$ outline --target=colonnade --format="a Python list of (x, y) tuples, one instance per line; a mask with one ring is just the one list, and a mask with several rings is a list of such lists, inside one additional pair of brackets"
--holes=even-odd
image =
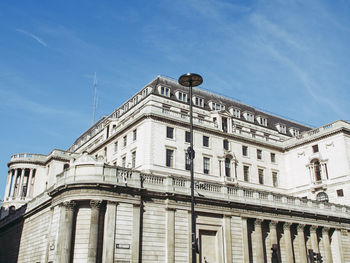
[[(275, 245), (279, 251), (279, 257), (283, 257), (282, 262), (286, 262), (291, 263), (295, 262), (306, 263), (308, 262), (308, 250), (312, 249), (314, 253), (321, 253), (324, 262), (333, 263), (332, 251), (330, 241), (330, 228), (325, 226), (308, 225), (299, 223), (289, 222), (282, 222), (259, 219), (254, 219), (254, 223), (250, 225), (252, 231), (251, 234), (251, 245), (253, 252), (246, 249), (245, 260), (247, 262), (252, 260), (259, 263), (267, 262), (271, 262), (272, 249), (272, 245)], [(249, 248), (248, 237), (242, 239), (245, 240), (245, 247)], [(265, 236), (262, 231), (263, 227), (266, 231)], [(249, 231), (245, 231), (246, 235), (249, 235)], [(322, 251), (319, 249), (322, 245)], [(267, 246), (264, 248), (264, 243)], [(296, 256), (299, 259), (296, 261)], [(247, 224), (247, 230), (249, 227)], [(335, 231), (340, 231), (336, 229)], [(269, 241), (267, 242), (267, 237)]]
[(31, 168), (18, 168), (14, 169), (10, 169), (8, 179), (11, 182), (7, 184), (6, 195), (5, 193), (6, 198), (12, 198), (12, 199), (29, 197), (31, 196), (32, 186), (33, 186), (32, 181), (35, 176), (36, 170), (37, 169)]

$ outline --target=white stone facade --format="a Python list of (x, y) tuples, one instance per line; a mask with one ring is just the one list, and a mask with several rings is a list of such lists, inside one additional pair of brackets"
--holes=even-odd
[[(189, 262), (191, 257), (190, 230), (191, 225), (190, 206), (190, 183), (186, 154), (188, 146), (189, 117), (188, 92), (171, 79), (158, 77), (109, 116), (103, 118), (77, 139), (67, 151), (53, 150), (49, 155), (29, 154), (15, 154), (11, 158), (0, 223), (0, 262)], [(306, 262), (310, 248), (323, 257), (324, 262), (350, 262), (350, 139), (350, 123), (339, 121), (315, 129), (259, 111), (249, 106), (194, 88), (194, 147), (195, 153), (194, 168), (196, 184), (196, 228), (200, 249), (197, 262), (272, 262), (272, 246), (277, 245), (278, 259), (284, 262)], [(6, 242), (10, 235), (14, 237), (11, 242)]]

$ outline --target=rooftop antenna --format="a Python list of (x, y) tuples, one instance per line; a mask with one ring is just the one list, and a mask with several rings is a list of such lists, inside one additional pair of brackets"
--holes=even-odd
[(97, 107), (97, 80), (96, 71), (94, 74), (94, 81), (93, 85), (94, 93), (93, 105), (92, 118), (92, 126), (95, 122), (95, 115)]

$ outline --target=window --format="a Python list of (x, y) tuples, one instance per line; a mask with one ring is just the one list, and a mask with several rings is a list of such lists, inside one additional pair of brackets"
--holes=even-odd
[(215, 111), (220, 111), (225, 109), (225, 106), (221, 104), (213, 102), (210, 102), (210, 108)]
[(273, 185), (274, 187), (278, 187), (278, 176), (277, 172), (272, 172), (272, 177)]
[(203, 136), (203, 146), (208, 147), (209, 147), (209, 137), (207, 136)]
[(187, 102), (187, 94), (182, 92), (178, 92), (178, 100), (185, 102)]
[(320, 152), (319, 151), (319, 149), (317, 144), (312, 146), (313, 152), (314, 153)]
[(262, 160), (262, 150), (258, 149), (257, 150), (257, 158), (258, 160)]
[(190, 170), (190, 155), (187, 153), (185, 153), (185, 168), (186, 170)]
[(229, 158), (225, 158), (225, 175), (226, 177), (230, 177), (231, 173), (230, 175), (231, 170), (230, 167), (231, 160)]
[(135, 130), (137, 129), (133, 130), (133, 141), (136, 141), (137, 137), (137, 130)]
[(316, 159), (312, 161), (312, 163), (314, 174), (315, 182), (323, 181), (322, 180), (321, 171), (321, 167), (320, 162)]
[(299, 129), (294, 128), (290, 128), (289, 130), (292, 136), (298, 136), (300, 133)]
[(260, 125), (265, 126), (267, 126), (267, 118), (261, 117), (260, 116), (259, 121)]
[(126, 167), (126, 156), (125, 156), (123, 157), (122, 158), (122, 167)]
[(226, 132), (228, 131), (227, 118), (223, 117), (222, 118), (222, 129), (225, 133)]
[(132, 152), (132, 168), (135, 168), (136, 166), (136, 151)]
[(163, 104), (162, 107), (162, 112), (166, 114), (169, 114), (171, 106), (166, 104)]
[(190, 143), (190, 133), (191, 132), (187, 131), (185, 133), (185, 142)]
[(277, 130), (281, 133), (286, 134), (287, 130), (286, 125), (285, 125), (281, 123), (277, 123), (276, 126)]
[(339, 197), (343, 197), (344, 196), (343, 189), (338, 189), (339, 190), (336, 190), (338, 198)]
[(317, 194), (316, 199), (317, 201), (322, 202), (328, 202), (329, 198), (328, 200), (328, 196), (325, 192), (321, 192)]
[(198, 106), (203, 107), (204, 105), (204, 100), (201, 98), (197, 97), (193, 97), (193, 101), (196, 106)]
[(126, 147), (127, 145), (127, 136), (126, 134), (123, 138), (123, 146)]
[(170, 89), (166, 87), (162, 86), (160, 88), (160, 94), (164, 96), (170, 97)]
[(169, 167), (173, 167), (173, 159), (174, 151), (170, 149), (166, 149), (166, 166)]
[(262, 169), (258, 169), (259, 184), (264, 184), (264, 170)]
[(114, 152), (116, 153), (118, 150), (118, 144), (117, 140), (114, 144)]
[(230, 108), (230, 110), (229, 110), (233, 117), (238, 118), (240, 118), (240, 112), (241, 114), (240, 109), (236, 108)]
[(169, 138), (173, 139), (174, 137), (174, 128), (170, 127), (167, 127), (166, 132), (166, 137)]
[(245, 182), (249, 182), (249, 166), (243, 166), (244, 180)]
[(270, 153), (271, 161), (273, 163), (277, 162), (276, 161), (276, 157), (275, 153)]
[(254, 122), (254, 114), (253, 114), (249, 112), (244, 112), (243, 114), (246, 120), (250, 122)]
[(223, 147), (225, 150), (229, 150), (229, 143), (227, 139), (226, 139), (224, 140), (223, 141)]
[(244, 156), (248, 156), (248, 146), (242, 146), (242, 155)]
[(209, 174), (210, 166), (210, 158), (206, 157), (203, 157), (203, 171), (205, 174)]

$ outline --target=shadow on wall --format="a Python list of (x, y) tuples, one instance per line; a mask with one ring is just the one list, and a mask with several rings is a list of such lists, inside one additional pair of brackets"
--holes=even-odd
[(24, 220), (23, 217), (25, 213), (27, 206), (25, 205), (20, 208), (16, 210), (12, 210), (7, 216), (0, 220), (0, 262), (4, 262), (8, 263), (17, 262), (19, 253), (20, 243), (23, 227)]

